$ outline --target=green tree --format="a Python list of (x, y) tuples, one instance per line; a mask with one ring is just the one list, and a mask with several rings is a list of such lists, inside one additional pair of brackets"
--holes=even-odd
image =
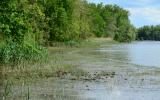
[[(15, 65), (22, 62), (23, 61), (28, 60), (26, 61), (33, 60), (38, 60), (38, 57), (40, 57), (42, 55), (41, 51), (43, 51), (41, 47), (39, 45), (38, 47), (39, 41), (39, 37), (42, 33), (42, 29), (39, 24), (41, 19), (43, 16), (43, 15), (35, 2), (35, 5), (33, 2), (30, 4), (29, 5), (30, 1), (26, 0), (22, 1), (18, 0), (5, 0), (0, 3), (0, 10), (1, 8), (0, 17), (0, 32), (3, 36), (5, 38), (4, 40), (4, 44), (1, 48), (0, 53), (0, 58), (2, 63), (10, 63)], [(38, 55), (37, 56), (33, 56), (36, 55)]]
[(150, 25), (152, 26), (144, 26), (139, 28), (137, 34), (138, 34), (137, 37), (138, 40), (160, 40), (160, 25), (155, 25), (157, 26)]

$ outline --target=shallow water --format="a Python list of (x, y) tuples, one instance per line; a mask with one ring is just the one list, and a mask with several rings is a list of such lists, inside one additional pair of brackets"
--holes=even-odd
[(137, 65), (151, 66), (160, 67), (160, 52), (159, 54), (160, 48), (160, 42), (156, 41), (146, 41), (142, 42), (135, 42), (128, 44), (123, 44), (113, 45), (109, 48), (104, 46), (103, 48), (100, 48), (100, 51), (105, 52), (107, 56), (108, 54), (113, 56), (112, 57), (111, 59), (115, 60), (128, 61), (128, 63), (139, 64)]
[[(34, 83), (24, 86), (18, 85), (12, 86), (12, 94), (7, 100), (25, 100), (27, 92), (29, 86), (30, 96), (30, 100), (160, 100), (160, 69), (158, 68), (160, 64), (160, 42), (152, 42), (148, 41), (146, 42), (134, 42), (130, 44), (103, 44), (97, 48), (80, 48), (74, 49), (66, 53), (60, 53), (63, 57), (64, 63), (75, 65), (80, 68), (86, 71), (91, 73), (100, 72), (114, 72), (117, 74), (113, 77), (106, 77), (102, 76), (102, 79), (90, 80), (80, 80), (58, 79), (52, 78), (40, 80)], [(150, 67), (155, 66), (157, 67)]]

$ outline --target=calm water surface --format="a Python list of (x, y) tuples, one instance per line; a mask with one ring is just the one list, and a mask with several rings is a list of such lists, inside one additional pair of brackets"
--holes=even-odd
[(160, 42), (154, 41), (146, 41), (142, 42), (135, 42), (128, 44), (120, 44), (114, 45), (109, 48), (107, 47), (109, 46), (105, 46), (100, 49), (100, 51), (104, 52), (108, 55), (110, 55), (110, 59), (113, 60), (122, 61), (127, 63), (131, 63), (144, 66), (151, 66), (160, 67)]

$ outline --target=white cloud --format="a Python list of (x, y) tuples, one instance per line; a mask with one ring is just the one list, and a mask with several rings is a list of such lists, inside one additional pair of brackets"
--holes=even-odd
[(159, 8), (147, 7), (145, 8), (125, 8), (128, 9), (130, 11), (131, 17), (138, 17), (136, 18), (140, 17), (138, 18), (143, 18), (151, 22), (158, 24), (160, 24), (160, 9)]

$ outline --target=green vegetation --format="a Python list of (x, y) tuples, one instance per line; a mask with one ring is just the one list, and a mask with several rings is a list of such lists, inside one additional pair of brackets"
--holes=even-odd
[(152, 26), (154, 25), (150, 26), (144, 26), (138, 29), (138, 33), (137, 38), (139, 40), (154, 40), (159, 41), (160, 39), (160, 25)]
[[(47, 47), (52, 46), (56, 44), (64, 44), (70, 46), (76, 46), (81, 43), (82, 40), (85, 40), (91, 37), (97, 37), (110, 38), (120, 42), (129, 42), (135, 39), (135, 29), (133, 25), (131, 25), (129, 18), (129, 12), (122, 8), (116, 5), (108, 5), (89, 3), (84, 0), (1, 0), (0, 5), (0, 62), (0, 66), (4, 67), (10, 66), (15, 69), (17, 73), (21, 73), (26, 72), (28, 75), (28, 68), (31, 72), (34, 71), (38, 71), (41, 72), (37, 66), (37, 70), (34, 69), (36, 62), (41, 62), (46, 60), (46, 58), (53, 59), (48, 56), (48, 51)], [(3, 68), (0, 70), (5, 70), (3, 74), (5, 73), (5, 71), (11, 69)], [(47, 74), (50, 71), (47, 69)]]
[(25, 61), (32, 61), (32, 62), (40, 60), (47, 54), (46, 50), (41, 46), (39, 45), (41, 41), (41, 35), (44, 33), (41, 27), (40, 26), (42, 20), (43, 23), (44, 15), (40, 10), (40, 7), (36, 4), (28, 4), (30, 3), (29, 0), (22, 0), (24, 1), (16, 0), (2, 0), (0, 4), (0, 11), (1, 9), (0, 16), (0, 31), (2, 39), (1, 42), (0, 54), (0, 58), (1, 64), (5, 64), (18, 65)]
[(98, 37), (110, 37), (116, 40), (116, 41), (123, 42), (129, 42), (135, 39), (135, 29), (133, 25), (131, 25), (129, 18), (129, 12), (120, 7), (116, 5), (109, 5), (97, 4), (99, 5), (93, 4), (89, 4), (89, 8), (91, 9), (90, 13), (91, 25), (90, 24), (91, 28), (92, 33), (93, 33)]

